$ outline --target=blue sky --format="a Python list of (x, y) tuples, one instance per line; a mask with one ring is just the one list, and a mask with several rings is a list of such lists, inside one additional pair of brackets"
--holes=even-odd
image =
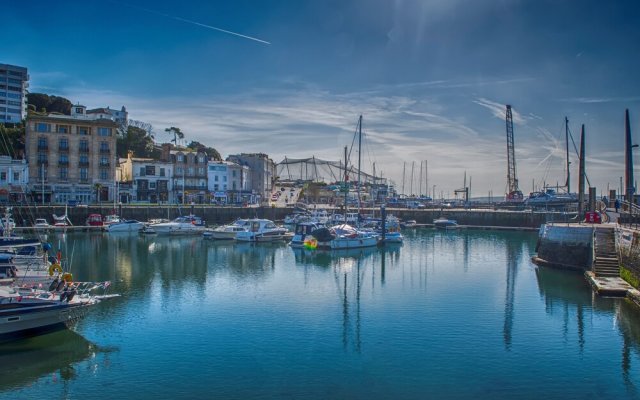
[[(617, 188), (624, 169), (624, 110), (629, 107), (635, 143), (640, 121), (640, 24), (640, 4), (632, 1), (460, 0), (386, 1), (381, 0), (327, 1), (89, 1), (81, 3), (63, 0), (58, 2), (33, 1), (3, 3), (2, 37), (12, 37), (3, 43), (0, 62), (29, 67), (31, 91), (63, 96), (91, 107), (128, 107), (130, 118), (152, 123), (159, 141), (170, 139), (163, 132), (168, 126), (180, 126), (187, 138), (215, 147), (223, 156), (240, 152), (265, 152), (273, 159), (315, 157), (338, 160), (351, 140), (359, 115), (363, 114), (366, 146), (362, 153), (363, 169), (371, 172), (371, 163), (401, 189), (406, 162), (405, 193), (427, 190), (417, 182), (421, 160), (429, 160), (429, 185), (445, 195), (462, 186), (465, 170), (472, 179), (472, 196), (502, 195), (506, 187), (506, 150), (504, 104), (513, 105), (517, 171), (521, 189), (526, 193), (543, 183), (564, 183), (564, 116), (568, 116), (572, 133), (578, 142), (581, 123), (586, 125), (587, 172), (592, 186)], [(572, 158), (573, 191), (577, 190), (577, 158)], [(411, 186), (409, 170), (415, 161), (415, 182)], [(261, 41), (222, 32), (213, 27), (244, 35)]]

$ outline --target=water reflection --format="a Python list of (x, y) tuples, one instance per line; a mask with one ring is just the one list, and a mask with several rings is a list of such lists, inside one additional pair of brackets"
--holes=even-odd
[(39, 379), (47, 379), (52, 383), (61, 383), (65, 385), (76, 378), (78, 374), (78, 363), (85, 360), (90, 363), (89, 368), (95, 371), (110, 364), (108, 358), (99, 360), (96, 356), (100, 353), (107, 354), (115, 350), (100, 347), (90, 342), (74, 331), (65, 329), (47, 334), (0, 345), (0, 392), (29, 385)]
[(593, 313), (611, 314), (614, 318), (614, 322), (621, 334), (622, 341), (621, 368), (623, 377), (628, 385), (628, 389), (636, 393), (637, 389), (633, 385), (629, 378), (629, 372), (631, 368), (631, 351), (640, 352), (640, 310), (634, 305), (623, 299), (604, 298), (595, 294), (587, 284), (582, 272), (575, 272), (540, 266), (536, 268), (536, 276), (541, 297), (545, 299), (545, 310), (549, 315), (561, 314), (563, 321), (562, 335), (567, 340), (572, 322), (575, 326), (580, 352), (582, 353), (586, 345), (585, 327)]

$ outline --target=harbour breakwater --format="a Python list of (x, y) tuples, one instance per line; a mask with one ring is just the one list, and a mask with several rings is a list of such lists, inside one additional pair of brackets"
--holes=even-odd
[[(171, 219), (192, 213), (204, 219), (208, 225), (216, 225), (228, 223), (238, 218), (265, 218), (280, 222), (289, 214), (293, 212), (292, 208), (264, 207), (229, 207), (205, 205), (180, 206), (130, 205), (117, 206), (114, 210), (113, 205), (104, 204), (85, 207), (66, 208), (62, 206), (47, 206), (13, 207), (13, 216), (18, 226), (31, 226), (36, 218), (44, 218), (51, 222), (53, 214), (60, 216), (66, 213), (73, 225), (85, 225), (86, 218), (91, 214), (99, 214), (103, 215), (118, 214), (123, 218), (144, 221), (162, 218)], [(545, 211), (518, 211), (483, 209), (403, 209), (387, 208), (387, 214), (396, 216), (402, 220), (414, 220), (420, 224), (432, 224), (434, 219), (444, 216), (455, 220), (461, 225), (485, 227), (517, 227), (538, 229), (542, 224), (553, 222), (568, 222), (571, 214)], [(361, 213), (380, 216), (380, 209), (363, 209)], [(341, 211), (334, 209), (327, 209), (328, 213)]]
[(583, 270), (590, 270), (593, 263), (594, 229), (593, 225), (581, 225), (557, 224), (549, 223), (542, 226), (539, 232), (538, 242), (536, 247), (537, 255), (536, 262), (552, 266), (570, 269)]

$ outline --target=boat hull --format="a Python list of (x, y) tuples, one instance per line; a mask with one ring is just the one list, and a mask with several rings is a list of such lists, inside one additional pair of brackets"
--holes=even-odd
[(55, 303), (57, 304), (48, 304), (41, 306), (27, 306), (29, 307), (2, 309), (0, 312), (0, 342), (8, 341), (65, 328), (70, 324), (85, 316), (88, 310), (90, 303), (79, 304)]

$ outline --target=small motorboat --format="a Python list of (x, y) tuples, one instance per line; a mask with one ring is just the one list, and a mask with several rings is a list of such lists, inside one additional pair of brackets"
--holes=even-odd
[(438, 229), (448, 230), (453, 229), (457, 229), (458, 227), (457, 221), (443, 217), (439, 217), (439, 218), (433, 221), (435, 228)]
[(142, 222), (135, 220), (122, 220), (119, 222), (110, 224), (105, 227), (106, 231), (111, 233), (120, 232), (138, 232), (143, 229), (144, 225)]

